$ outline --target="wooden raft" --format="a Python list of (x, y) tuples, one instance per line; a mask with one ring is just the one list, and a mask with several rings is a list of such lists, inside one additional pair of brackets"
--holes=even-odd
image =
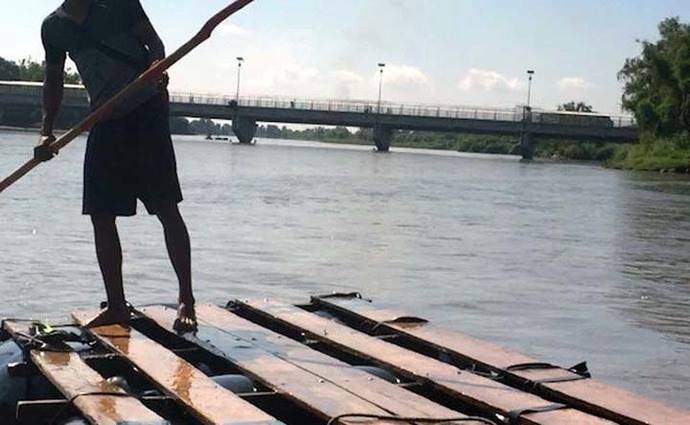
[[(387, 416), (432, 418), (436, 419), (455, 418), (465, 418), (462, 414), (434, 403), (407, 390), (366, 373), (235, 315), (228, 311), (211, 305), (200, 305), (197, 309), (199, 328), (197, 335), (185, 334), (185, 339), (231, 361), (248, 376), (268, 387), (283, 392), (296, 403), (315, 413), (326, 421), (344, 414), (370, 414)], [(140, 309), (141, 313), (172, 334), (175, 310), (162, 306), (153, 306)], [(343, 418), (337, 423), (346, 424), (363, 424), (362, 418)], [(383, 424), (392, 422), (368, 419), (365, 424)], [(465, 421), (470, 424), (479, 422)]]
[(573, 409), (565, 408), (547, 412), (527, 413), (531, 410), (554, 404), (535, 395), (512, 388), (495, 381), (466, 371), (462, 371), (453, 366), (362, 333), (294, 306), (274, 301), (263, 300), (259, 301), (236, 302), (236, 305), (307, 334), (308, 338), (335, 345), (340, 349), (368, 359), (382, 367), (393, 369), (398, 373), (411, 379), (424, 381), (453, 397), (457, 398), (480, 409), (487, 409), (504, 417), (509, 417), (511, 412), (525, 411), (525, 415), (519, 415), (519, 423), (535, 425), (578, 424), (611, 424), (611, 422)]
[[(46, 378), (50, 380), (55, 386), (81, 413), (88, 422), (93, 425), (117, 425), (125, 422), (143, 425), (160, 425), (170, 423), (151, 411), (135, 398), (126, 396), (126, 392), (119, 387), (109, 383), (97, 372), (91, 368), (75, 353), (50, 352), (31, 350), (30, 355), (31, 360)], [(3, 328), (14, 337), (20, 337), (29, 333), (26, 323), (20, 323), (8, 321)]]
[[(242, 425), (272, 425), (281, 424), (270, 416), (239, 397), (221, 387), (191, 364), (134, 329), (117, 325), (90, 328), (91, 333), (100, 341), (141, 371), (147, 377), (165, 394), (171, 397), (186, 408), (189, 413), (205, 424)], [(72, 317), (82, 325), (95, 316), (96, 312), (75, 312)]]
[(312, 297), (313, 304), (360, 322), (368, 323), (371, 329), (399, 335), (412, 340), (417, 344), (446, 354), (467, 365), (487, 369), (507, 377), (524, 389), (534, 389), (546, 397), (622, 424), (640, 425), (651, 424), (678, 425), (690, 424), (690, 412), (653, 400), (645, 398), (594, 379), (586, 379), (567, 369), (556, 367), (548, 367), (534, 359), (505, 349), (499, 346), (467, 336), (463, 334), (438, 327), (422, 319), (418, 321), (403, 313), (381, 308), (356, 296), (334, 297)]
[[(381, 308), (352, 296), (313, 297), (311, 304), (298, 306), (272, 301), (234, 301), (225, 308), (198, 305), (199, 332), (179, 334), (172, 330), (177, 310), (162, 305), (139, 308), (129, 326), (114, 325), (85, 330), (89, 343), (75, 345), (75, 352), (61, 340), (82, 339), (50, 330), (36, 338), (28, 336), (28, 322), (6, 320), (1, 338), (12, 337), (25, 350), (28, 364), (17, 364), (7, 371), (17, 374), (42, 375), (62, 393), (66, 400), (26, 399), (16, 403), (16, 419), (22, 424), (50, 423), (51, 419), (78, 412), (92, 425), (226, 424), (231, 425), (365, 425), (422, 424), (431, 421), (459, 424), (531, 425), (690, 424), (690, 412), (629, 393), (584, 376), (582, 369), (568, 370), (536, 362), (529, 357), (435, 326), (428, 321)], [(110, 384), (105, 377), (122, 375), (133, 387)], [(95, 314), (83, 312), (72, 315), (80, 325)], [(253, 385), (234, 387), (233, 379), (249, 383), (237, 373), (253, 380)], [(166, 396), (145, 395), (155, 386)], [(214, 379), (242, 394), (236, 394), (216, 383)]]

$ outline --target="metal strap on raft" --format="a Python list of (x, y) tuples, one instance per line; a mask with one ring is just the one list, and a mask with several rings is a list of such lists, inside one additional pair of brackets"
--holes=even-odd
[(332, 293), (323, 295), (319, 295), (311, 298), (328, 299), (359, 299), (368, 302), (374, 302), (370, 299), (366, 298), (359, 292), (334, 292)]
[(326, 425), (336, 425), (340, 420), (348, 418), (358, 419), (369, 419), (390, 422), (412, 423), (423, 424), (458, 423), (459, 422), (480, 422), (489, 425), (496, 425), (496, 423), (483, 417), (474, 416), (442, 419), (438, 418), (414, 417), (387, 416), (383, 415), (360, 414), (344, 414), (331, 418)]
[(77, 399), (84, 397), (95, 397), (106, 396), (111, 397), (130, 398), (142, 401), (141, 398), (129, 393), (125, 392), (94, 391), (92, 392), (87, 392), (79, 393), (69, 398), (65, 404), (57, 410), (57, 412), (49, 423), (51, 425), (55, 424), (62, 414), (66, 411), (73, 406)]
[(547, 405), (540, 407), (526, 408), (522, 409), (518, 409), (508, 412), (505, 423), (508, 425), (517, 425), (520, 423), (520, 419), (523, 415), (535, 413), (541, 413), (550, 412), (563, 409), (571, 408), (565, 404), (555, 403), (553, 404)]
[(556, 383), (577, 381), (591, 378), (591, 376), (586, 361), (577, 364), (567, 369), (552, 364), (539, 362), (518, 364), (506, 367), (502, 370), (506, 374), (511, 372), (532, 370), (555, 369), (563, 370), (575, 374), (575, 376), (568, 376), (542, 379), (538, 380), (532, 380), (526, 379), (526, 384), (531, 386), (536, 389), (543, 384), (552, 383)]
[(430, 322), (426, 319), (421, 318), (414, 316), (401, 316), (391, 320), (387, 320), (376, 323), (372, 328), (372, 332), (375, 333), (381, 326), (390, 325), (412, 325), (417, 324), (422, 325)]

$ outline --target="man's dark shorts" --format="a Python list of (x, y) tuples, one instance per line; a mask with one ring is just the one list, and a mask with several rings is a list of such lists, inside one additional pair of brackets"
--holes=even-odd
[(156, 96), (124, 117), (102, 122), (96, 125), (89, 134), (84, 167), (84, 183), (83, 214), (91, 215), (108, 214), (119, 216), (131, 216), (136, 214), (137, 199), (141, 199), (150, 215), (156, 213), (156, 206), (162, 203), (180, 203), (182, 199), (177, 173), (175, 156), (169, 129), (168, 112), (168, 104), (162, 97)]

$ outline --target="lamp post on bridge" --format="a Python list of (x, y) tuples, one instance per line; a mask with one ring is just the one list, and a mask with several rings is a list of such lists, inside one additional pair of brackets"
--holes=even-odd
[(238, 66), (237, 77), (237, 86), (236, 97), (236, 101), (239, 105), (240, 87), (241, 73), (242, 63), (244, 62), (244, 58), (242, 57), (237, 57)]
[(382, 90), (383, 76), (385, 65), (387, 64), (383, 63), (379, 63), (378, 65), (380, 72), (379, 92), (378, 96), (377, 113), (380, 114), (381, 112)]
[(384, 63), (378, 63), (380, 77), (379, 82), (379, 90), (376, 116), (374, 121), (373, 138), (378, 152), (389, 152), (392, 135), (392, 131), (390, 127), (383, 126), (381, 123), (381, 109), (382, 95), (383, 75), (386, 64)]
[(528, 78), (528, 86), (527, 107), (527, 111), (531, 111), (531, 99), (532, 83), (535, 72), (534, 70), (527, 70)]
[(531, 160), (534, 154), (533, 149), (532, 136), (526, 127), (529, 120), (530, 124), (532, 119), (531, 114), (531, 99), (532, 83), (535, 72), (534, 70), (527, 70), (528, 80), (528, 86), (527, 103), (524, 109), (523, 114), (521, 134), (521, 148), (523, 160)]

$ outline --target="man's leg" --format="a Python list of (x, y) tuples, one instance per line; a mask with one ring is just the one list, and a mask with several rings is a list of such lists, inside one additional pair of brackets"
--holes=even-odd
[(187, 228), (175, 202), (157, 202), (154, 209), (156, 214), (163, 225), (166, 244), (170, 259), (178, 278), (179, 286), (179, 298), (178, 319), (175, 325), (177, 330), (186, 331), (196, 329), (195, 301), (192, 290), (191, 267), (191, 255), (190, 240)]
[(123, 286), (122, 269), (122, 252), (116, 224), (116, 217), (108, 214), (92, 215), (91, 217), (94, 228), (96, 251), (99, 264), (105, 285), (107, 297), (108, 307), (86, 325), (92, 327), (117, 323), (126, 324), (129, 319), (129, 312), (126, 304)]

